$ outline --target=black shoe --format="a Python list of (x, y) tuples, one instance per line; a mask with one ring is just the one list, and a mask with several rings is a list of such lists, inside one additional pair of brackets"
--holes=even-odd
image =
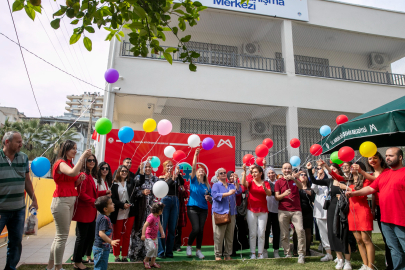
[(162, 259), (166, 259), (166, 256), (162, 255), (158, 255), (158, 258)]
[(80, 268), (74, 265), (73, 264), (73, 268), (77, 270), (90, 270), (90, 268), (86, 267), (83, 269)]
[(121, 262), (129, 262), (128, 258), (123, 258), (122, 257)]
[(173, 255), (167, 255), (164, 257), (169, 258), (173, 258)]
[(113, 261), (117, 262), (121, 262), (121, 259), (119, 258), (115, 258), (115, 260)]

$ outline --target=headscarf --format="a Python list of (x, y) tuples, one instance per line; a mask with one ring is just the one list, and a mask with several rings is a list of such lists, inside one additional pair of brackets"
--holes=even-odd
[(269, 171), (273, 171), (276, 175), (276, 179), (277, 181), (277, 176), (278, 176), (274, 168), (270, 166), (265, 170), (265, 180), (270, 181), (270, 179), (268, 177), (268, 173)]

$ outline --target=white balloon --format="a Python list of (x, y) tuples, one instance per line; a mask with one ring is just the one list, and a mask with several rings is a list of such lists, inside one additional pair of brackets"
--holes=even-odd
[(201, 141), (199, 136), (195, 134), (193, 134), (188, 137), (188, 144), (191, 148), (195, 148), (195, 147), (199, 146), (199, 145)]
[(174, 153), (177, 150), (172, 146), (168, 146), (164, 149), (164, 153), (166, 157), (171, 158), (172, 158)]
[(157, 181), (153, 186), (153, 188), (152, 188), (154, 196), (161, 199), (162, 198), (166, 196), (169, 190), (169, 188), (166, 182), (164, 181)]

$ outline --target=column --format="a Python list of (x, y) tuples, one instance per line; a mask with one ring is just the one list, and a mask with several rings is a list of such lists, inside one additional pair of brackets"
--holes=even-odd
[(286, 123), (287, 139), (288, 153), (289, 157), (288, 158), (288, 162), (292, 155), (293, 156), (299, 156), (299, 148), (292, 148), (289, 144), (291, 139), (294, 138), (298, 138), (299, 140), (298, 118), (298, 114), (297, 107), (288, 107), (286, 117)]
[(290, 20), (283, 20), (281, 27), (281, 32), (282, 52), (282, 56), (284, 60), (284, 62), (285, 72), (290, 76), (295, 76), (295, 68), (294, 53), (293, 42), (292, 25), (292, 21)]

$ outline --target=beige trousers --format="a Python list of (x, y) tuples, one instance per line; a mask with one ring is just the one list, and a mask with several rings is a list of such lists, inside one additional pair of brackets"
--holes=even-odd
[[(230, 257), (232, 253), (233, 245), (234, 231), (236, 220), (236, 219), (235, 215), (231, 216), (231, 223), (224, 225), (216, 225), (215, 222), (214, 215), (212, 215), (213, 232), (214, 238), (214, 245), (215, 257), (219, 257), (218, 258), (222, 257), (222, 252), (225, 258), (226, 257)], [(223, 248), (223, 243), (224, 245), (224, 251)]]
[(63, 262), (63, 258), (65, 247), (66, 242), (69, 234), (70, 226), (73, 215), (76, 198), (75, 195), (71, 197), (54, 197), (52, 201), (51, 208), (52, 216), (53, 214), (56, 230), (56, 234), (50, 250), (50, 256), (49, 260), (54, 262), (55, 265), (61, 265)]
[(303, 219), (302, 212), (299, 211), (293, 212), (279, 210), (279, 215), (278, 215), (280, 227), (281, 242), (284, 250), (284, 255), (291, 255), (290, 250), (290, 240), (289, 236), (290, 222), (294, 225), (298, 240), (298, 255), (305, 255), (306, 246), (305, 237), (305, 231), (303, 228)]

